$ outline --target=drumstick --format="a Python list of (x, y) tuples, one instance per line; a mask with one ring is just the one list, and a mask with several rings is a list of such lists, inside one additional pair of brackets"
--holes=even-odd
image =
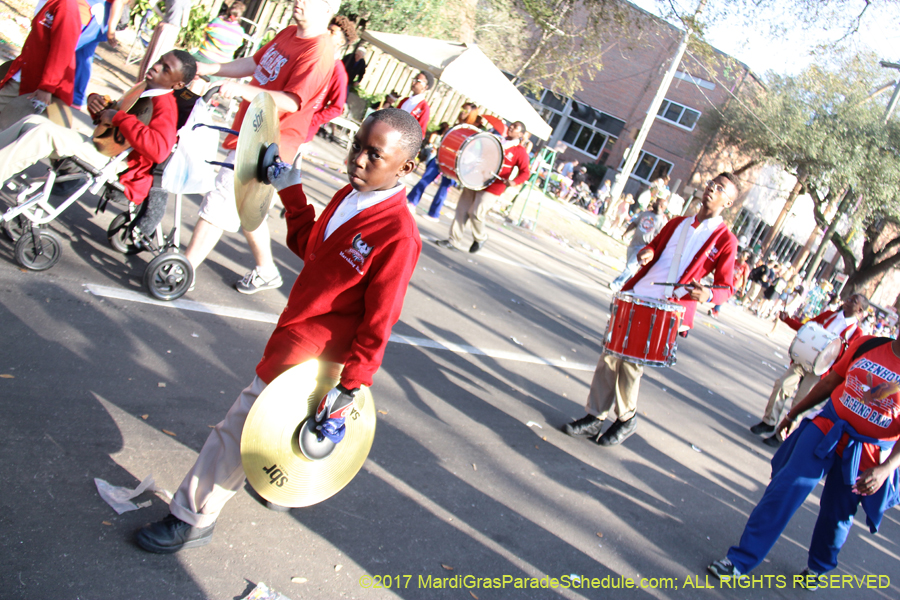
[[(691, 283), (672, 283), (658, 282), (654, 282), (653, 285), (667, 286), (680, 287), (691, 287)], [(702, 286), (710, 289), (730, 289), (731, 286), (723, 285), (711, 285), (707, 286)]]

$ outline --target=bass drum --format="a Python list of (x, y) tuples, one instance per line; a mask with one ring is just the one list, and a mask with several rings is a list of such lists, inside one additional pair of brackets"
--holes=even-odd
[(437, 158), (439, 167), (442, 174), (460, 183), (463, 187), (474, 190), (483, 190), (498, 176), (503, 160), (503, 148), (499, 139), (494, 135), (480, 130), (470, 125), (458, 125), (447, 132), (442, 139)]
[(840, 355), (843, 348), (843, 343), (839, 335), (830, 332), (817, 323), (808, 322), (799, 329), (789, 349), (789, 353), (792, 361), (802, 366), (804, 370), (815, 375), (820, 376), (830, 368)]

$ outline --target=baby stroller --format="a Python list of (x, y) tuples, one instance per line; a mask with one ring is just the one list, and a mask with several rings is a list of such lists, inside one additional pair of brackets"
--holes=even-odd
[[(6, 200), (13, 205), (0, 218), (5, 232), (15, 243), (16, 262), (29, 270), (42, 271), (53, 267), (61, 258), (62, 244), (60, 236), (46, 226), (88, 191), (100, 196), (97, 211), (104, 211), (109, 201), (127, 203), (128, 209), (113, 219), (107, 231), (108, 240), (115, 250), (130, 255), (149, 250), (154, 256), (144, 271), (143, 284), (150, 294), (159, 300), (174, 300), (186, 293), (193, 281), (193, 271), (189, 261), (179, 252), (182, 194), (193, 192), (184, 183), (211, 188), (214, 174), (210, 166), (208, 173), (191, 175), (184, 172), (184, 161), (178, 161), (175, 177), (168, 177), (167, 167), (176, 155), (184, 132), (209, 114), (211, 97), (219, 88), (213, 88), (202, 98), (186, 89), (177, 92), (179, 139), (171, 156), (154, 169), (154, 181), (150, 196), (137, 206), (126, 201), (123, 187), (117, 180), (117, 168), (131, 150), (122, 152), (99, 169), (75, 157), (52, 161), (47, 175), (32, 178), (22, 174), (10, 179), (3, 191)], [(164, 235), (161, 224), (169, 191), (176, 194), (174, 228)], [(204, 145), (216, 151), (218, 137)], [(60, 194), (66, 197), (55, 207), (50, 198), (58, 198)], [(138, 227), (152, 221), (152, 226)]]

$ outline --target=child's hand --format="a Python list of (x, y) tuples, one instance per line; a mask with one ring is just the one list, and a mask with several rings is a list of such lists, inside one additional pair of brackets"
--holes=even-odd
[(279, 192), (287, 188), (301, 183), (301, 174), (300, 165), (302, 161), (302, 155), (299, 151), (292, 166), (282, 162), (277, 162), (268, 168), (267, 173), (270, 182)]
[(339, 384), (326, 395), (319, 404), (315, 413), (316, 429), (318, 433), (320, 442), (325, 438), (336, 444), (343, 439), (345, 432), (345, 419), (353, 410), (357, 390), (348, 390)]

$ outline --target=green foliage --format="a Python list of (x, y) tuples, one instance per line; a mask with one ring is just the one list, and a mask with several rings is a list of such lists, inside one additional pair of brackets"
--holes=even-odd
[(192, 6), (187, 26), (181, 29), (177, 43), (182, 47), (191, 50), (198, 48), (204, 40), (204, 34), (206, 27), (210, 21), (209, 10), (208, 8), (199, 3)]
[(478, 3), (476, 18), (476, 40), (489, 56), (504, 68), (514, 74), (520, 85), (532, 91), (546, 87), (569, 97), (582, 88), (582, 79), (592, 80), (601, 67), (603, 53), (615, 45), (621, 48), (646, 43), (643, 37), (645, 27), (650, 21), (646, 14), (619, 0), (488, 0)]
[[(129, 15), (129, 24), (132, 29), (137, 29), (146, 11), (151, 9), (154, 4), (153, 0), (134, 0)], [(152, 14), (145, 25), (145, 29), (151, 30), (159, 23), (159, 18), (156, 14)]]
[[(824, 230), (838, 217), (830, 217), (828, 210), (842, 200), (841, 209), (857, 230), (874, 231), (870, 225), (886, 220), (900, 222), (900, 196), (896, 183), (900, 177), (900, 128), (895, 117), (886, 125), (882, 122), (889, 94), (871, 95), (891, 75), (880, 69), (875, 56), (838, 52), (794, 77), (770, 75), (763, 89), (750, 99), (731, 103), (724, 114), (705, 114), (704, 128), (717, 130), (721, 144), (735, 146), (755, 160), (773, 162), (805, 180), (806, 190), (814, 199), (816, 220)], [(845, 260), (845, 266), (852, 275), (858, 266), (878, 266), (866, 252), (876, 252), (871, 240), (867, 240), (862, 257), (855, 256), (839, 234), (833, 237)], [(862, 284), (865, 278), (861, 272), (854, 282)]]
[(467, 3), (463, 0), (343, 0), (338, 13), (350, 16), (357, 16), (366, 21), (366, 28), (375, 31), (403, 34), (454, 40), (459, 39), (461, 30), (466, 25)]

